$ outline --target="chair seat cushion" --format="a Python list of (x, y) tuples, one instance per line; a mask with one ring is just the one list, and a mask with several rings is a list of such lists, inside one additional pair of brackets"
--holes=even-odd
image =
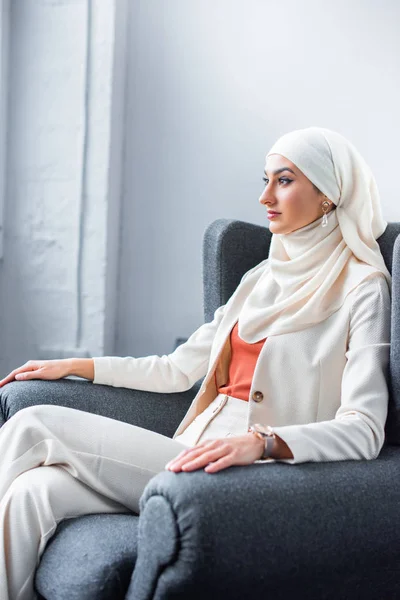
[(58, 527), (56, 533), (47, 545), (36, 574), (36, 589), (45, 600), (117, 600), (125, 598), (137, 557), (137, 541), (138, 515), (132, 514), (102, 514), (88, 515), (63, 521)]

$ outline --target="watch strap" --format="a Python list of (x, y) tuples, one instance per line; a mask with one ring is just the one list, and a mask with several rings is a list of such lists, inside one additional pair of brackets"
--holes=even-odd
[(269, 436), (264, 436), (264, 451), (261, 458), (264, 459), (271, 457), (273, 446), (274, 446), (275, 438), (274, 434), (273, 434)]
[(252, 433), (264, 441), (264, 450), (262, 455), (259, 460), (262, 459), (266, 459), (271, 457), (272, 451), (274, 445), (275, 439), (275, 435), (271, 427), (267, 425), (267, 432), (263, 431), (259, 428), (258, 424), (253, 425), (248, 428), (248, 432)]

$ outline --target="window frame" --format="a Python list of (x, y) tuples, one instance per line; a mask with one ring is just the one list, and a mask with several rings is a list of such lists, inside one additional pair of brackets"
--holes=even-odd
[(7, 131), (8, 127), (7, 112), (8, 80), (9, 39), (10, 9), (10, 4), (9, 0), (0, 0), (0, 261), (3, 257), (4, 231), (4, 208), (6, 189), (6, 179), (7, 167), (6, 162), (7, 156), (6, 151)]

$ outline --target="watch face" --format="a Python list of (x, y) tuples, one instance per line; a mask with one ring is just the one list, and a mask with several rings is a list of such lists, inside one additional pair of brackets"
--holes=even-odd
[(271, 427), (269, 426), (265, 426), (258, 423), (254, 425), (255, 430), (265, 435), (271, 435), (272, 433)]

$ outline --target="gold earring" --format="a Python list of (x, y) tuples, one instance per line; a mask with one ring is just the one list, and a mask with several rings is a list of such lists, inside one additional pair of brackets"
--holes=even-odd
[(327, 214), (328, 211), (331, 205), (329, 201), (328, 202), (327, 200), (322, 203), (322, 209), (324, 214), (323, 216), (322, 223), (322, 227), (326, 227), (328, 223)]

